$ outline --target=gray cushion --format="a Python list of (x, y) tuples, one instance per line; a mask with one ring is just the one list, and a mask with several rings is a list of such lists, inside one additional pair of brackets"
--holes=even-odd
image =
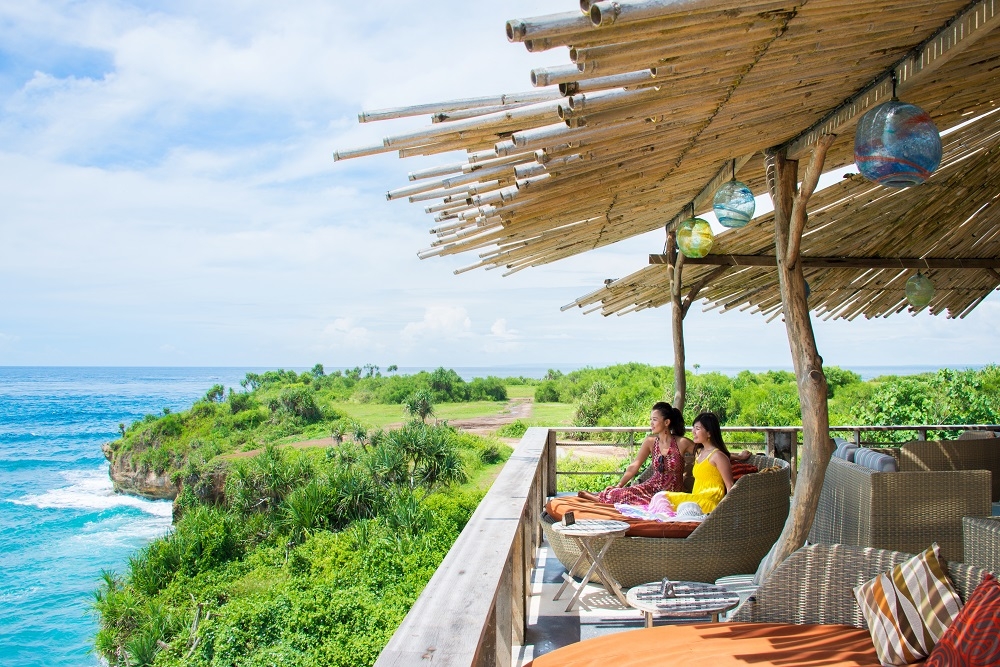
[(898, 472), (898, 467), (896, 461), (892, 456), (864, 448), (858, 448), (854, 455), (854, 462), (859, 465), (880, 472)]
[(855, 453), (858, 449), (858, 447), (852, 443), (844, 441), (834, 450), (834, 456), (849, 461), (854, 461)]

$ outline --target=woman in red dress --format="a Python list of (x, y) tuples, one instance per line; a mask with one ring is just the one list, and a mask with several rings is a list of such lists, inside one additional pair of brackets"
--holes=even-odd
[[(653, 406), (650, 417), (650, 429), (652, 434), (645, 439), (634, 461), (629, 465), (618, 484), (597, 494), (583, 491), (578, 492), (578, 496), (604, 503), (615, 504), (646, 505), (655, 493), (662, 491), (683, 491), (684, 451), (693, 451), (694, 443), (683, 437), (684, 427), (682, 414), (667, 402), (658, 402)], [(632, 486), (625, 487), (638, 473), (650, 456), (653, 475), (643, 482)]]

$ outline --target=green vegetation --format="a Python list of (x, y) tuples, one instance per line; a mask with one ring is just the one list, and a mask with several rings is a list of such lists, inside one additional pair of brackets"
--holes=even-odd
[(498, 411), (507, 397), (504, 381), (494, 377), (478, 378), (466, 383), (454, 370), (440, 368), (431, 373), (383, 376), (377, 366), (369, 365), (343, 373), (325, 374), (319, 363), (312, 370), (299, 374), (293, 371), (269, 371), (261, 374), (248, 373), (242, 382), (242, 392), (216, 384), (187, 412), (148, 416), (128, 427), (121, 426), (122, 437), (109, 445), (116, 463), (139, 471), (170, 475), (176, 480), (193, 484), (219, 470), (219, 455), (259, 449), (268, 445), (330, 437), (340, 441), (345, 435), (366, 442), (372, 430), (405, 420), (405, 408), (412, 408), (418, 418), (456, 419)]
[[(502, 443), (415, 421), (397, 430), (376, 432), (366, 444), (346, 443), (335, 449), (298, 451), (269, 445), (258, 455), (233, 461), (225, 486), (225, 501), (218, 504), (204, 501), (188, 486), (177, 502), (183, 514), (170, 535), (157, 540), (131, 558), (125, 575), (106, 573), (94, 599), (101, 622), (95, 648), (110, 665), (206, 665), (359, 665), (373, 662), (465, 524), (482, 495), (480, 480), (506, 459), (511, 449)], [(310, 411), (309, 404), (290, 400), (288, 409)]]
[[(997, 423), (1000, 419), (1000, 367), (994, 365), (978, 370), (943, 370), (933, 373), (902, 377), (890, 376), (864, 381), (855, 373), (835, 367), (825, 369), (828, 382), (831, 425), (871, 425)], [(573, 423), (580, 426), (641, 426), (647, 424), (649, 408), (657, 401), (673, 399), (673, 368), (630, 363), (599, 369), (588, 368), (565, 374), (553, 370), (535, 388), (536, 411), (533, 421), (542, 422), (537, 412), (547, 405), (575, 404)], [(786, 371), (751, 372), (745, 370), (734, 377), (712, 372), (688, 375), (685, 417), (687, 425), (701, 411), (714, 411), (725, 426), (768, 426), (801, 425), (801, 417), (794, 375)], [(871, 440), (900, 441), (911, 440), (914, 434), (906, 432), (866, 433)], [(932, 433), (931, 437), (957, 437), (957, 432)]]

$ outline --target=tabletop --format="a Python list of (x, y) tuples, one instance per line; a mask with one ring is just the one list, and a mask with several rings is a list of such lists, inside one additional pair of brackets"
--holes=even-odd
[(629, 527), (629, 523), (615, 520), (581, 519), (571, 525), (567, 526), (559, 522), (555, 523), (552, 527), (555, 531), (567, 536), (574, 537), (593, 537), (617, 534), (623, 534)]
[(714, 584), (686, 581), (673, 581), (674, 597), (662, 597), (662, 582), (656, 581), (633, 587), (627, 592), (627, 600), (630, 605), (639, 610), (668, 616), (689, 617), (706, 616), (719, 613), (737, 606), (740, 601), (739, 595)]

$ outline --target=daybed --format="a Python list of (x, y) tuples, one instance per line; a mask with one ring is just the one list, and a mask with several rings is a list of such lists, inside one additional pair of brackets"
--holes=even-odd
[[(723, 576), (756, 571), (760, 561), (778, 538), (787, 518), (790, 492), (788, 462), (758, 454), (747, 461), (763, 471), (742, 476), (714, 511), (686, 537), (625, 537), (616, 539), (608, 551), (603, 564), (608, 571), (622, 586), (627, 587), (668, 577), (680, 580), (712, 582)], [(579, 557), (579, 548), (574, 540), (566, 538), (551, 529), (556, 520), (547, 512), (542, 512), (541, 523), (546, 538), (558, 559), (568, 569)]]
[(983, 470), (924, 472), (880, 472), (834, 457), (829, 462), (809, 541), (814, 543), (859, 545), (916, 553), (934, 541), (939, 544), (943, 559), (958, 560), (963, 557), (962, 516), (989, 516), (991, 512), (990, 491), (990, 472)]
[(1000, 501), (1000, 441), (992, 436), (992, 431), (967, 431), (977, 436), (965, 439), (942, 441), (911, 441), (901, 446), (898, 455), (899, 469), (904, 472), (921, 471), (989, 470), (992, 476), (991, 491), (991, 499), (995, 502)]
[[(566, 646), (536, 658), (531, 667), (581, 667), (589, 665), (622, 665), (659, 667), (753, 665), (757, 667), (797, 665), (801, 667), (846, 665), (876, 667), (879, 663), (869, 631), (852, 592), (854, 588), (910, 558), (912, 554), (840, 545), (814, 545), (804, 547), (784, 561), (751, 599), (738, 608), (731, 622), (662, 626), (607, 635)], [(948, 576), (964, 601), (980, 582), (985, 570), (958, 563), (948, 563)]]

